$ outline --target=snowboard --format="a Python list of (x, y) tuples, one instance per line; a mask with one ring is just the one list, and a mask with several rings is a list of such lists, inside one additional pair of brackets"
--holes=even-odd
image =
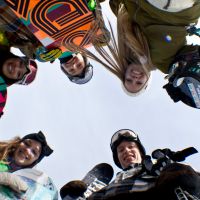
[(75, 199), (81, 199), (81, 196), (85, 198), (89, 197), (92, 193), (98, 191), (104, 187), (110, 182), (112, 178), (114, 173), (113, 169), (109, 164), (105, 163), (100, 163), (93, 167), (85, 176), (82, 180), (79, 180), (71, 181), (66, 184), (61, 188), (60, 193), (61, 197), (66, 200)]
[(59, 47), (63, 52), (67, 51), (66, 43), (72, 43), (84, 47), (88, 46), (90, 42), (90, 34), (89, 30), (92, 22), (95, 18), (94, 14), (89, 9), (87, 5), (87, 0), (4, 0), (7, 4), (12, 10), (18, 18), (20, 18), (23, 23), (36, 37), (42, 44), (42, 45), (48, 49)]
[(29, 168), (25, 169), (19, 170), (13, 173), (21, 177), (28, 185), (28, 190), (24, 193), (20, 194), (20, 195), (9, 188), (4, 186), (0, 186), (0, 199), (5, 200), (37, 200), (41, 199), (50, 200), (54, 200), (58, 199), (58, 194), (57, 190), (52, 181), (46, 174), (40, 171), (35, 169), (30, 169)]
[(7, 95), (7, 86), (3, 78), (0, 76), (0, 118), (2, 116), (4, 107), (6, 103)]

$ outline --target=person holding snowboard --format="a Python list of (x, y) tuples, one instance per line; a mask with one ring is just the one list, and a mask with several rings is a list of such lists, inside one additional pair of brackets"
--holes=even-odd
[[(118, 131), (112, 136), (110, 145), (113, 154), (113, 158), (115, 163), (123, 171), (118, 173), (114, 181), (101, 191), (92, 194), (89, 200), (100, 199), (108, 200), (115, 199), (162, 199), (164, 200), (171, 199), (169, 195), (175, 199), (178, 191), (174, 191), (179, 187), (182, 192), (183, 190), (185, 195), (195, 196), (196, 198), (200, 198), (200, 192), (199, 188), (200, 184), (200, 177), (198, 173), (193, 170), (190, 166), (177, 163), (172, 163), (170, 158), (164, 158), (157, 159), (156, 163), (149, 162), (149, 156), (146, 155), (146, 151), (139, 138), (138, 135), (131, 130), (127, 129), (123, 129)], [(149, 163), (151, 163), (151, 167), (149, 167)], [(168, 150), (174, 155), (172, 151)]]
[[(180, 195), (186, 196), (185, 200), (194, 199), (200, 199), (200, 175), (192, 167), (173, 161), (176, 160), (181, 161), (185, 159), (185, 155), (190, 155), (197, 152), (195, 148), (188, 148), (186, 154), (172, 152), (171, 150), (167, 149), (160, 150), (160, 149), (154, 151), (152, 155), (157, 159), (155, 163), (151, 162), (151, 157), (147, 155), (145, 149), (136, 133), (128, 129), (121, 129), (112, 136), (110, 145), (113, 155), (113, 159), (115, 163), (122, 171), (117, 174), (115, 179), (110, 184), (99, 191), (92, 193), (87, 200), (116, 200), (123, 199), (127, 200), (136, 199), (154, 199), (158, 200), (179, 199)], [(76, 187), (80, 190), (81, 186)], [(78, 199), (77, 197), (72, 199)]]
[[(83, 52), (85, 51), (80, 51), (81, 47), (80, 48), (75, 45), (71, 44), (69, 48), (72, 52), (76, 52), (77, 53), (66, 52), (65, 51), (59, 59), (61, 64), (61, 68), (62, 70), (67, 76), (71, 82), (78, 84), (84, 84), (88, 82), (92, 79), (93, 73), (93, 67), (89, 61), (88, 57), (90, 57), (91, 56), (86, 53), (90, 51)], [(100, 2), (95, 0), (87, 0), (88, 5), (89, 9), (94, 13), (95, 18), (89, 31), (91, 35), (90, 37), (90, 41), (93, 46), (100, 46), (98, 47), (106, 46), (107, 44), (110, 40), (110, 33), (106, 26), (103, 18), (102, 9), (100, 5)]]
[[(84, 54), (80, 55), (80, 53), (76, 52), (63, 52), (58, 48), (52, 49), (47, 51), (42, 45), (20, 20), (16, 17), (12, 11), (4, 1), (5, 0), (0, 0), (1, 4), (0, 5), (0, 15), (1, 13), (0, 22), (0, 44), (7, 45), (10, 47), (14, 47), (20, 49), (20, 51), (30, 59), (36, 59), (41, 62), (52, 62), (56, 59), (59, 58), (62, 70), (73, 83), (82, 84), (87, 83), (91, 79), (93, 74), (93, 70), (92, 66), (88, 60), (88, 59)], [(98, 45), (104, 45), (107, 41), (104, 36), (98, 36)], [(101, 27), (98, 27), (107, 32), (107, 36), (109, 33), (105, 26)], [(93, 12), (96, 13), (95, 9)]]
[[(191, 24), (196, 24), (200, 15), (200, 0), (185, 0), (180, 2), (179, 0), (126, 0), (109, 0), (112, 12), (117, 16), (117, 22), (118, 44), (115, 40), (114, 34), (111, 38), (111, 42), (107, 44), (114, 59), (110, 59), (110, 55), (105, 49), (96, 47), (96, 50), (104, 59), (107, 63), (98, 58), (97, 56), (93, 55), (93, 58), (104, 65), (104, 66), (121, 80), (124, 91), (131, 96), (135, 96), (146, 90), (151, 75), (151, 71), (158, 69), (164, 73), (167, 74), (175, 73), (178, 77), (182, 76), (181, 69), (182, 67), (183, 71), (188, 71), (179, 63), (179, 70), (172, 70), (177, 60), (184, 62), (189, 59), (187, 55), (190, 55), (190, 62), (192, 62), (191, 54), (195, 54), (194, 57), (199, 51), (199, 46), (187, 45), (186, 41), (186, 37)], [(190, 93), (190, 91), (186, 92), (181, 90), (182, 94), (182, 98), (179, 99), (179, 94), (170, 94), (173, 92), (168, 92), (171, 97), (176, 96), (175, 102), (180, 101), (189, 102), (183, 98), (189, 98), (192, 102), (190, 106), (199, 108), (199, 98), (196, 94), (194, 98)], [(186, 90), (189, 90), (188, 82), (191, 82), (194, 91), (197, 93), (199, 89), (196, 85), (196, 81), (199, 85), (199, 78), (191, 76), (194, 80), (188, 80), (182, 83), (186, 86)], [(172, 84), (170, 79), (170, 86), (173, 86), (173, 89), (177, 91), (178, 85), (177, 83)], [(198, 103), (194, 102), (195, 97), (198, 97)], [(169, 91), (172, 87), (165, 88)], [(191, 77), (189, 73), (187, 77)]]

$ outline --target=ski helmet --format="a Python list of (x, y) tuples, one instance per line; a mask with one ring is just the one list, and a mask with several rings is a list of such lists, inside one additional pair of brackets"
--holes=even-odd
[(40, 131), (38, 133), (34, 133), (25, 135), (22, 139), (22, 141), (26, 139), (30, 139), (35, 140), (41, 143), (42, 148), (41, 153), (38, 159), (32, 164), (31, 165), (31, 166), (35, 166), (38, 163), (45, 157), (47, 157), (53, 153), (53, 151), (49, 146), (47, 143), (45, 135)]
[(23, 85), (28, 85), (33, 82), (36, 76), (37, 72), (37, 66), (36, 62), (32, 59), (28, 59), (27, 57), (20, 57), (24, 62), (28, 70), (28, 73), (25, 74), (23, 78), (19, 81), (16, 83)]
[(65, 69), (62, 67), (62, 63), (65, 63), (65, 59), (64, 58), (60, 59), (61, 65), (61, 69), (69, 79), (72, 82), (78, 84), (84, 84), (88, 82), (92, 79), (93, 73), (93, 67), (89, 61), (85, 56), (83, 56), (85, 64), (85, 68), (84, 69), (80, 75), (73, 76), (67, 73)]
[(142, 156), (142, 157), (146, 155), (146, 152), (144, 147), (140, 141), (140, 140), (137, 134), (131, 130), (129, 129), (121, 129), (114, 133), (113, 137), (112, 135), (110, 146), (113, 154), (113, 159), (116, 165), (120, 168), (122, 168), (122, 167), (119, 161), (117, 153), (117, 148), (119, 144), (123, 141), (127, 141), (134, 142), (137, 144), (139, 149)]
[(199, 48), (197, 47), (194, 51), (177, 56), (173, 63), (170, 65), (170, 69), (169, 74), (167, 77), (169, 81), (163, 88), (165, 88), (172, 99), (176, 102), (180, 101), (180, 100), (187, 105), (196, 108), (200, 109), (200, 63)]

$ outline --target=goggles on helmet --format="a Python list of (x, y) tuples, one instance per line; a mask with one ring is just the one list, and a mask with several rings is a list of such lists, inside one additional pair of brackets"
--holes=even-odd
[(113, 147), (114, 143), (120, 139), (120, 137), (124, 136), (125, 137), (130, 137), (134, 139), (136, 141), (138, 141), (138, 135), (132, 131), (128, 129), (123, 129), (118, 131), (112, 136), (111, 141), (111, 145), (110, 143), (111, 148)]
[(28, 72), (24, 74), (23, 78), (16, 83), (23, 85), (27, 85), (31, 83), (35, 78), (37, 71), (37, 65), (35, 61), (31, 59), (29, 59), (26, 57), (21, 57), (22, 61), (23, 59), (24, 64), (26, 67), (28, 71)]

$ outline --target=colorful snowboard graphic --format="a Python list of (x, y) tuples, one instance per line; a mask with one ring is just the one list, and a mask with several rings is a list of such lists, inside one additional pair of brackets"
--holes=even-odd
[(9, 188), (4, 186), (0, 186), (0, 199), (3, 200), (37, 200), (41, 199), (48, 200), (56, 200), (58, 199), (58, 195), (57, 190), (52, 181), (46, 174), (38, 170), (34, 169), (23, 169), (15, 172), (13, 173), (19, 176), (26, 182), (28, 186), (28, 190), (23, 194), (20, 195), (14, 192)]
[(0, 118), (3, 113), (3, 110), (6, 103), (7, 95), (7, 86), (3, 78), (0, 76)]
[(18, 18), (19, 18), (47, 49), (58, 47), (60, 47), (63, 52), (67, 51), (66, 44), (69, 43), (73, 43), (77, 45), (86, 47), (90, 43), (90, 39), (88, 31), (90, 29), (91, 23), (94, 19), (93, 13), (88, 9), (86, 0), (4, 0), (8, 5), (14, 12)]

